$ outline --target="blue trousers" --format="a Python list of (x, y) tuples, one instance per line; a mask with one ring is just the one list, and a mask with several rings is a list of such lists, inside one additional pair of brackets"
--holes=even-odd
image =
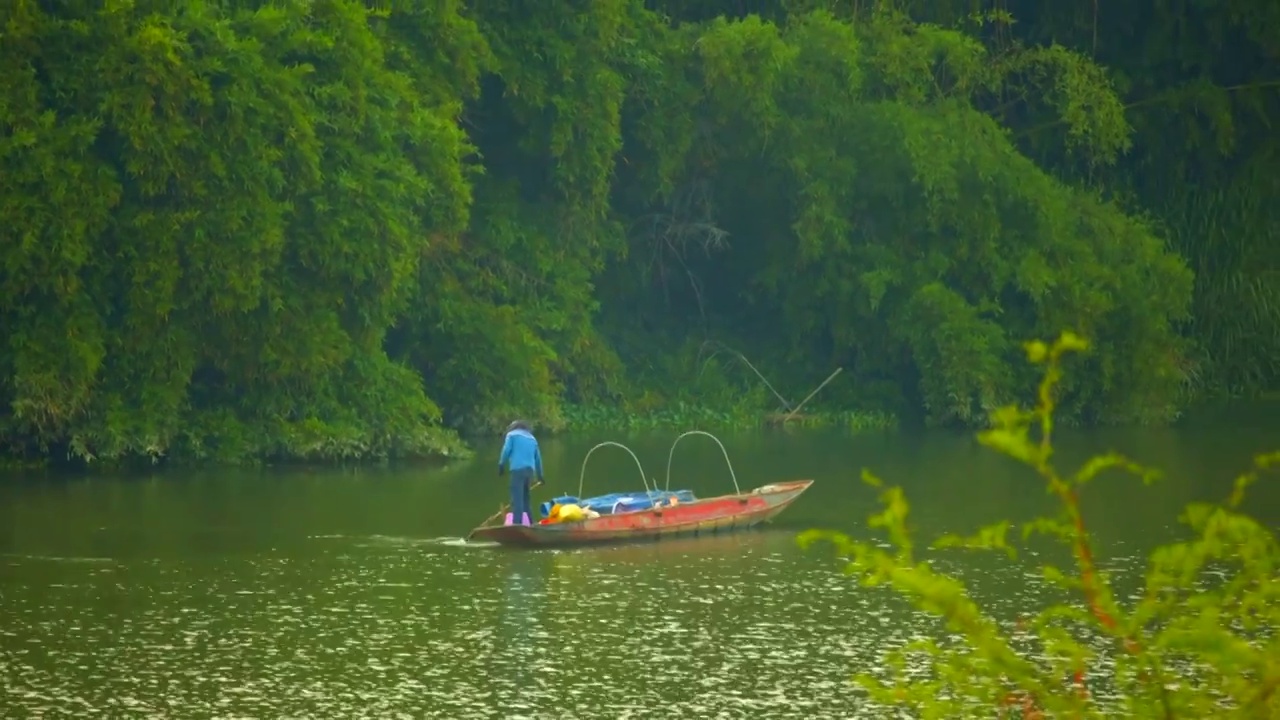
[(512, 469), (510, 476), (511, 511), (515, 522), (519, 523), (522, 517), (522, 513), (528, 513), (531, 522), (535, 519), (530, 503), (530, 487), (534, 470), (530, 468)]

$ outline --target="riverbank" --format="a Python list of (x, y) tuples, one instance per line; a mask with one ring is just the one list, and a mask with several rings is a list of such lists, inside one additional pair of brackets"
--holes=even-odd
[(564, 426), (553, 431), (557, 434), (572, 434), (576, 432), (611, 430), (619, 431), (712, 429), (717, 430), (746, 430), (772, 426), (843, 428), (856, 432), (897, 428), (898, 418), (891, 413), (858, 410), (802, 412), (791, 415), (776, 411), (740, 410), (725, 410), (679, 402), (647, 412), (639, 413), (615, 407), (565, 406), (561, 413)]
[[(311, 436), (304, 444), (291, 437), (276, 442), (264, 436), (258, 443), (245, 443), (239, 433), (234, 447), (223, 438), (205, 435), (197, 445), (183, 440), (157, 452), (84, 457), (55, 448), (43, 455), (0, 456), (0, 472), (19, 472), (53, 467), (81, 471), (98, 471), (153, 467), (157, 465), (194, 467), (277, 466), (309, 466), (320, 467), (386, 464), (392, 462), (439, 464), (470, 459), (478, 446), (493, 440), (498, 433), (480, 433), (436, 426), (423, 428), (417, 442), (385, 440), (376, 443), (372, 432), (347, 434), (340, 437)], [(537, 437), (572, 438), (586, 433), (700, 429), (714, 431), (749, 430), (770, 427), (815, 428), (842, 428), (854, 433), (896, 428), (899, 420), (890, 413), (857, 410), (801, 412), (791, 416), (773, 411), (738, 409), (724, 410), (680, 401), (641, 412), (615, 406), (562, 405), (556, 419), (532, 420)], [(208, 452), (212, 448), (223, 448), (223, 452)]]
[[(485, 453), (511, 419), (494, 419), (494, 427), (484, 431), (433, 426), (421, 428), (420, 438), (430, 436), (432, 443), (387, 442), (379, 443), (360, 441), (353, 429), (342, 437), (309, 436), (307, 443), (274, 441), (264, 433), (259, 442), (234, 446), (215, 434), (205, 432), (199, 454), (189, 451), (189, 442), (175, 442), (157, 455), (138, 453), (84, 460), (55, 446), (42, 455), (20, 457), (0, 455), (0, 474), (53, 468), (92, 473), (135, 468), (140, 470), (160, 465), (174, 467), (236, 467), (240, 466), (305, 467), (379, 466), (391, 463), (433, 467), (471, 458), (478, 448)], [(903, 420), (891, 412), (864, 410), (806, 409), (790, 418), (776, 409), (712, 406), (683, 400), (653, 405), (642, 410), (620, 406), (563, 404), (552, 417), (529, 417), (539, 438), (573, 439), (586, 435), (681, 431), (697, 429), (715, 432), (756, 430), (765, 428), (832, 429), (852, 434), (901, 429)], [(1174, 425), (1194, 429), (1248, 418), (1267, 423), (1278, 405), (1274, 400), (1235, 401), (1198, 404)], [(213, 455), (208, 449), (220, 447), (224, 452)], [(236, 439), (243, 439), (246, 433), (236, 433)]]

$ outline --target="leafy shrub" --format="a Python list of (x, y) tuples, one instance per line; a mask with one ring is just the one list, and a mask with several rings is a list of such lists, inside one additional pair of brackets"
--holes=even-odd
[[(888, 586), (909, 599), (915, 607), (939, 618), (963, 641), (952, 647), (930, 639), (886, 652), (886, 666), (898, 669), (892, 683), (866, 673), (855, 677), (875, 701), (911, 709), (927, 718), (992, 717), (1157, 717), (1161, 718), (1280, 717), (1280, 575), (1280, 550), (1274, 533), (1238, 510), (1246, 490), (1262, 470), (1280, 463), (1280, 452), (1258, 457), (1252, 470), (1237, 479), (1231, 496), (1221, 503), (1192, 503), (1180, 518), (1193, 532), (1191, 539), (1158, 548), (1150, 556), (1142, 594), (1127, 608), (1116, 601), (1109, 578), (1098, 570), (1079, 502), (1079, 490), (1105, 470), (1120, 469), (1152, 482), (1159, 474), (1116, 453), (1095, 457), (1070, 476), (1062, 474), (1051, 463), (1054, 399), (1063, 353), (1088, 349), (1086, 341), (1066, 332), (1051, 346), (1039, 341), (1025, 345), (1030, 361), (1046, 367), (1034, 410), (1005, 407), (996, 413), (992, 428), (979, 434), (980, 442), (1031, 467), (1061, 503), (1057, 515), (1037, 517), (1022, 524), (1022, 537), (1041, 535), (1070, 549), (1075, 562), (1071, 569), (1043, 564), (1044, 578), (1084, 602), (1053, 604), (1007, 628), (978, 606), (961, 580), (936, 572), (918, 556), (907, 526), (909, 505), (900, 487), (887, 487), (868, 471), (863, 481), (882, 490), (883, 511), (871, 517), (868, 524), (888, 534), (889, 546), (855, 540), (841, 533), (809, 530), (798, 539), (804, 547), (823, 539), (831, 542), (864, 587)], [(971, 537), (942, 536), (931, 547), (996, 550), (1018, 557), (1009, 537), (1013, 524), (1004, 521), (981, 529)], [(1110, 673), (1098, 678), (1099, 654), (1084, 638), (1107, 637)], [(931, 677), (905, 674), (907, 658), (927, 657)], [(1110, 686), (1105, 696), (1086, 687), (1086, 681)], [(1029, 653), (1014, 635), (1025, 635), (1037, 648)]]

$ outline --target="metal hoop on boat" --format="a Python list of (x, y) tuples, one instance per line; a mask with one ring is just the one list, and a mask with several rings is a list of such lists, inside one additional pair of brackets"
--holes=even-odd
[[(588, 459), (598, 449), (605, 446), (616, 446), (626, 451), (634, 460), (640, 472), (643, 487), (647, 494), (649, 491), (649, 486), (646, 480), (642, 465), (636, 455), (626, 446), (620, 443), (609, 441), (605, 441), (598, 444), (589, 450), (584, 459), (580, 472), (580, 483), (577, 497), (581, 499), (584, 485), (585, 471)], [(654, 489), (656, 492), (656, 481)]]
[(742, 494), (737, 480), (736, 475), (726, 449), (718, 438), (708, 432), (699, 430), (692, 430), (684, 433), (677, 437), (670, 448), (668, 460), (666, 480), (666, 491), (670, 492), (670, 487), (671, 467), (674, 450), (679, 441), (689, 435), (703, 435), (709, 437), (718, 445), (721, 450), (729, 470), (737, 494)]

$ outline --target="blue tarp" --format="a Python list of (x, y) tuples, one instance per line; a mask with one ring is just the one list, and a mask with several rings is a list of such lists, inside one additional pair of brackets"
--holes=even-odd
[(658, 491), (614, 493), (582, 499), (571, 496), (561, 496), (541, 504), (540, 509), (543, 517), (547, 517), (553, 504), (576, 504), (586, 509), (590, 509), (601, 514), (610, 514), (649, 509), (659, 501), (668, 501), (673, 498), (682, 503), (697, 501), (694, 494), (691, 490)]

